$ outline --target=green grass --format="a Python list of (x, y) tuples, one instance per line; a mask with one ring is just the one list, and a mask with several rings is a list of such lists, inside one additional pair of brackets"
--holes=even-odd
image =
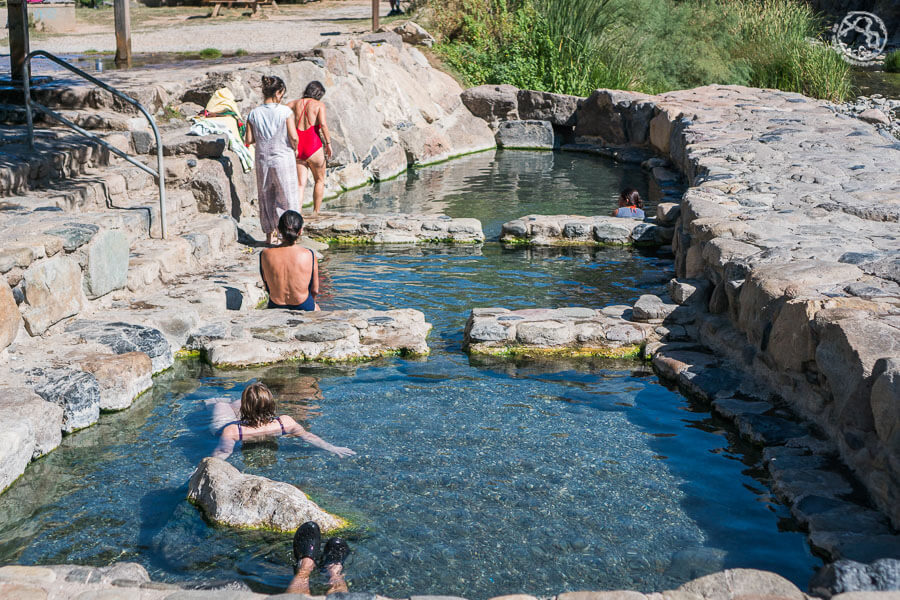
[(894, 50), (887, 55), (885, 59), (884, 66), (884, 70), (888, 72), (895, 73), (900, 73), (900, 50)]
[(523, 88), (585, 96), (598, 87), (657, 93), (715, 83), (778, 88), (836, 101), (851, 97), (850, 68), (829, 45), (809, 43), (824, 32), (824, 23), (802, 0), (429, 0), (430, 18), (428, 25), (439, 41), (434, 50), (469, 85), (508, 83)]
[(250, 53), (246, 50), (241, 48), (236, 50), (234, 55), (237, 56), (246, 56)]
[(205, 48), (199, 52), (200, 57), (206, 59), (217, 59), (222, 57), (222, 52), (215, 48)]

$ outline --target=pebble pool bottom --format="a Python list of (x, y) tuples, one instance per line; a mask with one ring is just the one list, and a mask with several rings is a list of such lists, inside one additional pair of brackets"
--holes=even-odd
[[(351, 591), (370, 591), (398, 599), (415, 594), (451, 594), (478, 600), (518, 591), (543, 596), (570, 590), (632, 589), (657, 592), (725, 567), (772, 569), (804, 588), (819, 561), (810, 553), (805, 537), (770, 491), (757, 449), (741, 443), (731, 427), (662, 384), (638, 362), (471, 359), (461, 352), (463, 326), (471, 307), (594, 306), (631, 302), (670, 278), (671, 261), (656, 254), (619, 249), (507, 249), (491, 242), (481, 247), (332, 247), (323, 263), (323, 308), (410, 306), (422, 310), (435, 327), (429, 339), (433, 354), (421, 360), (394, 358), (346, 366), (299, 364), (226, 372), (188, 360), (156, 378), (156, 386), (129, 410), (104, 416), (97, 425), (67, 437), (60, 448), (34, 464), (0, 499), (0, 561), (30, 564), (141, 562), (155, 579), (179, 583), (238, 579), (261, 592), (278, 593), (291, 579), (290, 535), (214, 526), (184, 498), (193, 467), (216, 446), (203, 400), (218, 396), (237, 398), (246, 382), (259, 378), (273, 388), (282, 408), (328, 441), (353, 448), (359, 455), (341, 460), (294, 439), (245, 446), (228, 459), (241, 470), (296, 484), (327, 509), (351, 519), (355, 526), (347, 536), (353, 552), (345, 568)], [(415, 204), (410, 197), (432, 193), (439, 174), (452, 213), (491, 196), (484, 173), (522, 170), (545, 203), (546, 188), (534, 156), (550, 164), (542, 173), (585, 203), (592, 183), (583, 170), (614, 171), (607, 163), (589, 157), (510, 152), (471, 156), (390, 182), (389, 203)], [(526, 188), (496, 205), (496, 223), (532, 212)], [(608, 213), (614, 193), (605, 195), (597, 212)], [(325, 593), (324, 577), (313, 579), (313, 593)], [(376, 200), (382, 186), (365, 191)]]

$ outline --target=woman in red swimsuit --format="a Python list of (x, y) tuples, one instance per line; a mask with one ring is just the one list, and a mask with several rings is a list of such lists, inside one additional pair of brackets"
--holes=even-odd
[(314, 215), (319, 213), (324, 195), (326, 166), (326, 159), (332, 157), (331, 140), (326, 121), (326, 111), (321, 99), (325, 93), (325, 87), (318, 81), (312, 81), (307, 85), (301, 99), (292, 101), (286, 105), (293, 110), (299, 139), (297, 159), (297, 167), (301, 199), (308, 179), (307, 167), (312, 172), (314, 180)]

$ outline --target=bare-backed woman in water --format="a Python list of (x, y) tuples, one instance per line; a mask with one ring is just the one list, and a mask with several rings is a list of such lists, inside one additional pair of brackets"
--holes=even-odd
[(286, 308), (294, 310), (312, 311), (320, 310), (314, 299), (319, 292), (319, 281), (318, 264), (314, 251), (295, 244), (302, 232), (303, 219), (300, 213), (290, 210), (282, 214), (278, 222), (278, 229), (282, 242), (279, 247), (264, 249), (260, 255), (260, 273), (269, 296), (267, 308)]

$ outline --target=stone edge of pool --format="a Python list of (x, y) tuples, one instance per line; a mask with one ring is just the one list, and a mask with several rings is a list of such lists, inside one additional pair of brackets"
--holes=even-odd
[[(0, 567), (0, 596), (6, 598), (39, 599), (43, 598), (93, 600), (204, 600), (208, 599), (249, 600), (260, 598), (309, 598), (337, 600), (391, 600), (371, 592), (355, 592), (333, 594), (326, 596), (308, 596), (300, 594), (261, 594), (223, 582), (216, 582), (217, 586), (210, 589), (191, 589), (151, 580), (146, 570), (137, 563), (121, 562), (105, 567), (85, 567), (73, 565), (33, 566), (12, 565)], [(550, 600), (729, 600), (748, 599), (808, 600), (815, 597), (805, 594), (789, 581), (774, 573), (750, 569), (729, 569), (694, 579), (673, 590), (645, 594), (627, 590), (593, 591), (567, 591), (543, 598)], [(816, 588), (823, 597), (839, 600), (897, 600), (897, 592), (886, 591), (850, 592), (831, 596), (826, 588)], [(466, 600), (455, 596), (427, 595), (403, 596), (401, 600)], [(539, 600), (534, 595), (514, 594), (495, 597), (490, 600)]]

